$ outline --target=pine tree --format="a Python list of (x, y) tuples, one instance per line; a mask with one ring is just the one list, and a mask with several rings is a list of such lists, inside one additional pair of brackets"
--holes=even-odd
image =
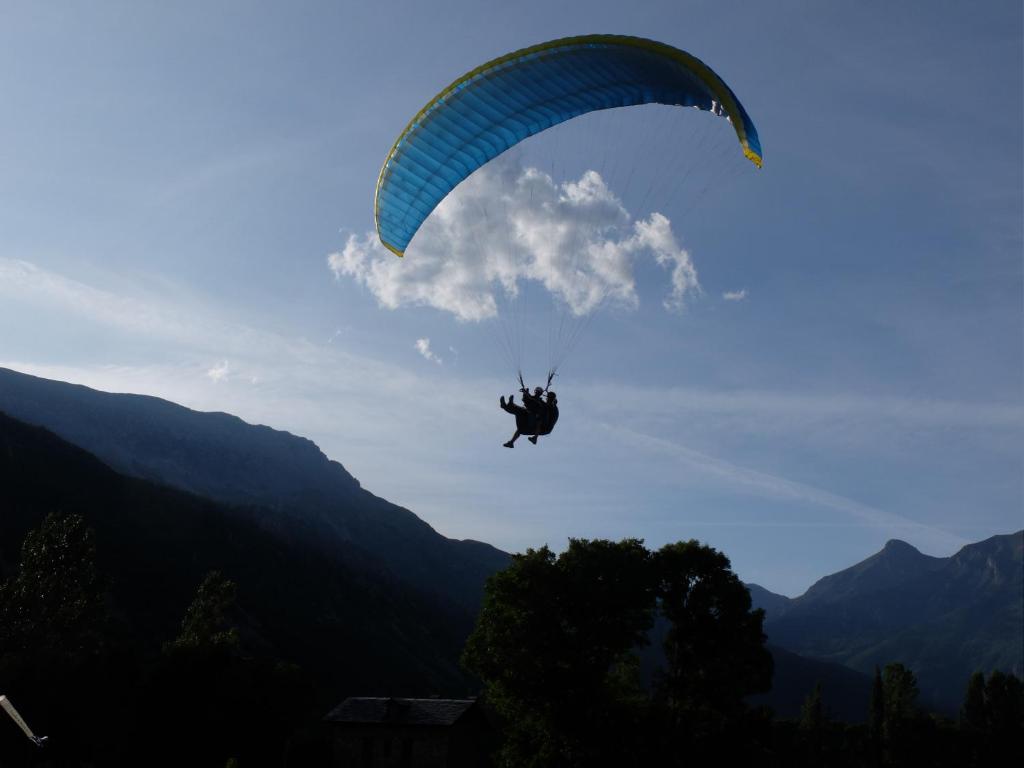
[(818, 766), (821, 762), (826, 723), (826, 716), (822, 700), (822, 686), (819, 680), (814, 689), (805, 699), (802, 706), (799, 723), (799, 729), (803, 733), (808, 749), (808, 764)]
[(806, 697), (802, 705), (799, 726), (802, 730), (810, 732), (819, 731), (825, 723), (825, 717), (822, 699), (822, 686), (819, 680), (815, 686), (814, 690)]
[(911, 670), (899, 663), (887, 664), (882, 675), (885, 717), (885, 726), (890, 729), (896, 723), (911, 719), (917, 714), (917, 707), (918, 690), (916, 678)]
[(27, 535), (22, 547), (20, 561), (16, 575), (0, 587), (0, 651), (27, 653), (37, 657), (43, 654), (52, 654), (69, 663), (97, 654), (102, 647), (104, 630), (108, 617), (104, 586), (96, 566), (95, 534), (80, 515), (63, 516), (52, 512), (36, 530)]
[(239, 642), (239, 634), (237, 628), (230, 626), (231, 615), (235, 610), (236, 584), (223, 577), (219, 571), (212, 571), (206, 575), (184, 617), (178, 637), (170, 644), (170, 648), (215, 649), (236, 648)]
[(1024, 694), (1024, 687), (1017, 676), (996, 670), (990, 674), (985, 685), (984, 699), (985, 703), (986, 742), (994, 761), (1007, 761), (1006, 764), (1017, 763), (1024, 755)]
[(963, 704), (960, 711), (960, 727), (966, 731), (980, 733), (985, 730), (986, 717), (985, 706), (985, 678), (983, 672), (976, 672), (970, 676)]
[(110, 623), (105, 584), (97, 569), (95, 535), (81, 516), (53, 513), (25, 537), (17, 570), (11, 579), (0, 587), (0, 685), (18, 690), (19, 707), (42, 729), (61, 736), (50, 749), (58, 756), (56, 764), (72, 764), (62, 759), (69, 755), (85, 758), (99, 728), (110, 725), (105, 715), (120, 702), (111, 693), (112, 652), (109, 645)]
[(985, 741), (986, 724), (985, 679), (984, 674), (980, 671), (972, 674), (968, 682), (963, 703), (960, 710), (959, 719), (960, 730), (963, 737), (965, 746), (970, 756), (970, 765), (979, 766), (984, 764), (983, 752)]
[(882, 673), (882, 681), (884, 702), (883, 737), (886, 752), (890, 761), (895, 765), (910, 764), (910, 739), (912, 725), (918, 714), (917, 706), (918, 690), (916, 679), (911, 670), (899, 663), (887, 664)]
[(868, 727), (872, 761), (873, 766), (881, 766), (883, 753), (883, 730), (885, 718), (884, 693), (881, 671), (876, 664), (869, 708)]

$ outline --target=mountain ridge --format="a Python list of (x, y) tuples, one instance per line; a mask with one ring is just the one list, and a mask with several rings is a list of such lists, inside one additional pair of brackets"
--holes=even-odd
[(947, 558), (926, 556), (904, 541), (890, 540), (879, 552), (854, 565), (818, 580), (802, 595), (792, 599), (748, 584), (754, 605), (766, 610), (765, 630), (770, 642), (800, 655), (839, 663), (868, 675), (876, 665), (899, 661), (916, 671), (923, 696), (947, 713), (957, 709), (970, 673), (998, 669), (1021, 676), (1024, 665), (1024, 585), (1022, 570), (1024, 530), (1008, 534), (999, 534), (965, 546)]
[[(373, 583), (399, 583), (414, 593), (430, 594), (438, 611), (450, 614), (458, 626), (470, 625), (478, 607), (485, 579), (508, 563), (510, 556), (484, 542), (446, 538), (409, 510), (369, 493), (339, 462), (331, 460), (309, 439), (220, 412), (200, 412), (151, 396), (99, 392), (83, 386), (48, 380), (0, 368), (0, 409), (18, 420), (44, 428), (125, 476), (178, 489), (221, 505), (224, 514), (236, 516), (288, 543), (296, 543), (362, 574)], [(955, 710), (970, 672), (999, 669), (1021, 675), (1022, 614), (1021, 558), (1024, 530), (968, 544), (949, 558), (928, 556), (902, 540), (890, 539), (882, 549), (858, 563), (817, 580), (804, 594), (792, 599), (748, 583), (754, 606), (766, 609), (765, 629), (770, 643), (788, 655), (787, 666), (804, 678), (815, 664), (837, 664), (866, 675), (876, 666), (900, 660), (917, 672), (924, 698), (947, 711)], [(845, 678), (853, 691), (861, 682)]]
[(462, 644), (472, 625), (473, 616), (414, 588), (355, 570), (334, 558), (276, 536), (218, 502), (117, 472), (89, 453), (46, 430), (0, 413), (0, 552), (0, 579), (13, 572), (23, 537), (49, 514), (81, 514), (96, 533), (96, 564), (109, 583), (117, 613), (126, 619), (138, 647), (154, 654), (178, 632), (181, 618), (205, 574), (216, 569), (237, 583), (243, 634), (254, 647), (271, 650), (274, 657), (298, 663), (316, 676), (319, 693), (325, 697), (374, 691), (389, 695), (398, 690), (423, 696), (438, 692), (462, 694), (469, 682), (457, 664)]
[(233, 506), (238, 514), (256, 515), (257, 524), (284, 536), (302, 535), (309, 542), (364, 569), (389, 574), (475, 611), (486, 577), (506, 564), (510, 555), (484, 542), (446, 538), (409, 510), (370, 493), (339, 462), (329, 459), (312, 440), (263, 425), (253, 425), (225, 412), (200, 412), (153, 396), (102, 392), (80, 385), (54, 381), (0, 368), (0, 410), (19, 420), (44, 427), (70, 443), (79, 446), (122, 473), (177, 488)]

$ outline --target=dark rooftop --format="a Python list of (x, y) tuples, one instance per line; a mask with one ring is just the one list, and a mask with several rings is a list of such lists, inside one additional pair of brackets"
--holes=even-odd
[(326, 722), (346, 723), (445, 726), (452, 725), (475, 703), (475, 699), (428, 699), (349, 697), (334, 709), (324, 718)]

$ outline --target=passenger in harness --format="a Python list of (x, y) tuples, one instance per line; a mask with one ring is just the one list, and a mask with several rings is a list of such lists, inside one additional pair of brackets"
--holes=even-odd
[(502, 445), (508, 448), (514, 448), (515, 441), (523, 434), (527, 434), (530, 442), (535, 445), (539, 436), (550, 434), (558, 418), (557, 398), (554, 392), (549, 391), (543, 400), (544, 390), (537, 386), (532, 394), (525, 387), (520, 390), (523, 398), (523, 406), (514, 404), (514, 396), (510, 395), (507, 401), (503, 395), (500, 399), (500, 408), (516, 416), (516, 430), (510, 440)]

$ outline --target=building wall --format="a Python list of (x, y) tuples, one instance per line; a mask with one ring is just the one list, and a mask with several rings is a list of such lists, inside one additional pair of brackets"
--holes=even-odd
[(449, 763), (450, 749), (450, 729), (445, 727), (432, 727), (426, 726), (412, 727), (348, 724), (339, 723), (333, 725), (333, 765), (337, 768), (455, 768)]

